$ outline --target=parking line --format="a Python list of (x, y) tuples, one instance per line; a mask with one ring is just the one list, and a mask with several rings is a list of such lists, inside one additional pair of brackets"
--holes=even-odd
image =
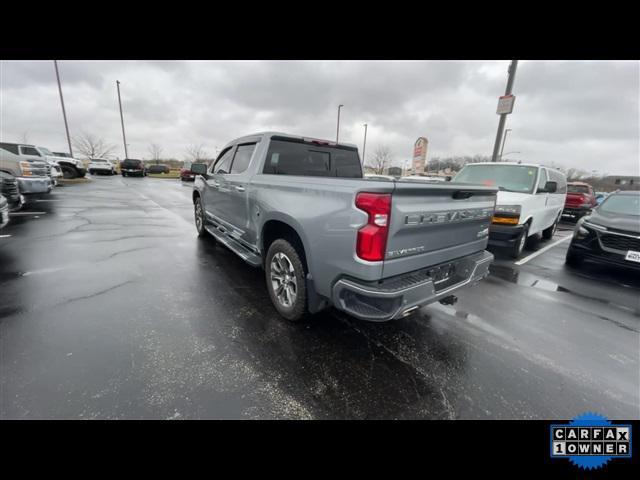
[(11, 237), (11, 235), (0, 235), (0, 238), (7, 238)]
[(550, 249), (567, 240), (572, 238), (572, 235), (568, 235), (553, 243), (548, 245), (541, 249), (522, 259), (513, 263), (516, 265), (522, 265), (545, 252)]

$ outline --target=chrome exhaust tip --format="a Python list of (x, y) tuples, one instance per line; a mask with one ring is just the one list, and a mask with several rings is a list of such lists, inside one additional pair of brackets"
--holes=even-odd
[(405, 317), (408, 316), (414, 312), (420, 307), (418, 306), (414, 306), (402, 312), (401, 317)]

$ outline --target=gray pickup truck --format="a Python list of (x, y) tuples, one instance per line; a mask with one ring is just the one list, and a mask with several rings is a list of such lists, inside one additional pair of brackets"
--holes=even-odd
[(488, 240), (488, 229), (495, 206), (497, 189), (490, 187), (440, 182), (435, 183), (364, 179), (357, 146), (278, 133), (269, 132), (245, 136), (227, 144), (212, 164), (194, 163), (190, 169), (196, 174), (193, 195), (196, 228), (200, 236), (209, 234), (252, 266), (264, 268), (268, 292), (277, 311), (288, 320), (297, 321), (307, 313), (315, 313), (331, 305), (358, 318), (373, 321), (385, 321), (407, 316), (422, 306), (437, 301), (452, 302), (456, 291), (486, 277), (493, 257), (485, 248)]

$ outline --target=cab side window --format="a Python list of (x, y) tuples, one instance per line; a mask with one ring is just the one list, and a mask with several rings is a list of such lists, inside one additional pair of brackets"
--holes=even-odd
[(26, 147), (22, 146), (24, 147), (20, 147), (22, 154), (25, 155), (37, 156), (41, 156), (41, 155), (35, 148), (31, 147)]
[(541, 168), (539, 172), (539, 178), (537, 188), (539, 190), (544, 188), (546, 184), (547, 180), (547, 174), (545, 169)]
[(561, 194), (567, 193), (566, 178), (560, 173), (551, 169), (548, 173), (551, 181), (555, 181), (557, 184), (557, 188), (556, 193)]
[(245, 171), (248, 167), (257, 143), (238, 145), (231, 168), (231, 173), (235, 174), (239, 174)]
[(233, 157), (232, 153), (234, 148), (230, 147), (222, 153), (218, 158), (214, 164), (212, 169), (212, 173), (217, 174), (226, 174), (230, 172), (231, 161)]

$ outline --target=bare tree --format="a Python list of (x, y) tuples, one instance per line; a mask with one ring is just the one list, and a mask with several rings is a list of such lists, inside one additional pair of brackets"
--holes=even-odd
[(204, 144), (189, 144), (186, 149), (186, 159), (192, 162), (206, 161), (207, 157), (207, 153), (204, 148)]
[(161, 146), (155, 143), (151, 143), (148, 149), (149, 152), (153, 161), (154, 159), (157, 165), (158, 164), (163, 150)]
[(91, 134), (84, 132), (72, 138), (73, 147), (80, 155), (90, 159), (93, 158), (108, 158), (112, 156), (115, 149), (115, 146), (111, 144), (107, 144), (103, 139)]
[(391, 166), (393, 159), (389, 147), (385, 145), (380, 145), (382, 146), (377, 147), (371, 159), (369, 164), (367, 166), (373, 170), (377, 174), (384, 174), (385, 169)]
[(27, 131), (23, 131), (20, 137), (20, 142), (24, 144), (29, 144), (29, 132)]

